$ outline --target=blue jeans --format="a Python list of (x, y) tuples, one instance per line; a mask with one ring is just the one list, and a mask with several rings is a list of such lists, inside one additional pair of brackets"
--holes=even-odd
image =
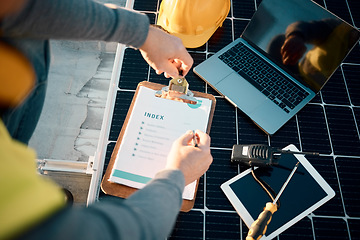
[(36, 73), (36, 81), (35, 86), (32, 92), (24, 102), (18, 107), (14, 109), (10, 109), (2, 116), (4, 123), (12, 137), (28, 145), (28, 143), (35, 129), (41, 114), (45, 98), (46, 93), (48, 70), (49, 72), (50, 56), (49, 40), (18, 39), (4, 39), (4, 40), (18, 49), (31, 61)]

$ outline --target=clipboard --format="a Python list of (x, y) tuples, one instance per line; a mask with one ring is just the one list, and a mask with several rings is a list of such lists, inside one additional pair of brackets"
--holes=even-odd
[[(133, 110), (135, 102), (139, 95), (139, 88), (144, 87), (153, 90), (159, 91), (160, 90), (166, 88), (166, 86), (160, 84), (143, 81), (138, 84), (136, 91), (133, 98), (120, 133), (118, 137), (117, 141), (110, 159), (110, 161), (104, 176), (101, 183), (101, 188), (104, 193), (122, 198), (126, 198), (138, 190), (138, 188), (132, 187), (122, 184), (111, 182), (109, 180), (122, 141), (123, 141), (125, 132), (129, 124)], [(206, 133), (210, 133), (211, 126), (216, 104), (216, 100), (213, 95), (200, 92), (193, 91), (192, 93), (194, 97), (208, 98), (211, 102), (211, 106), (206, 129)], [(193, 207), (195, 203), (196, 195), (199, 182), (199, 178), (196, 183), (195, 191), (194, 196), (192, 200), (183, 199), (181, 211), (186, 212), (190, 211)], [(169, 99), (162, 99), (165, 101), (169, 101)], [(183, 104), (188, 104), (186, 103), (180, 103)]]

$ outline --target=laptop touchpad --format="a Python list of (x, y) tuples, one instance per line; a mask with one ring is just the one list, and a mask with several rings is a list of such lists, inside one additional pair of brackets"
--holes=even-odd
[(233, 73), (228, 76), (217, 84), (215, 86), (218, 91), (219, 91), (231, 101), (239, 108), (247, 114), (251, 113), (253, 111), (258, 107), (265, 101), (266, 97), (257, 89), (239, 75), (237, 73)]

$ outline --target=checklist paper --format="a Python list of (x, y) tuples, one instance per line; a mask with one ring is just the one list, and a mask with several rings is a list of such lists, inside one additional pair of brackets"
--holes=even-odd
[[(109, 180), (109, 181), (140, 189), (146, 185), (158, 172), (165, 168), (167, 157), (173, 142), (187, 131), (197, 129), (206, 132), (208, 122), (211, 109), (212, 100), (205, 98), (197, 98), (197, 104), (189, 104), (172, 100), (160, 98), (155, 96), (156, 91), (143, 86), (141, 86), (134, 104), (133, 109), (121, 142)], [(183, 198), (189, 200), (193, 200), (196, 186), (196, 181), (185, 187)]]

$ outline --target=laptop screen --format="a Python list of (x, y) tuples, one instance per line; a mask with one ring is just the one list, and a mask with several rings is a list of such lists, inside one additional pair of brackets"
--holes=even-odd
[(348, 54), (359, 39), (360, 35), (359, 31), (323, 8), (315, 3), (310, 1), (289, 0), (285, 1), (281, 0), (263, 0), (257, 11), (243, 33), (242, 37), (252, 45), (266, 53), (269, 58), (297, 79), (317, 93), (322, 87)]

